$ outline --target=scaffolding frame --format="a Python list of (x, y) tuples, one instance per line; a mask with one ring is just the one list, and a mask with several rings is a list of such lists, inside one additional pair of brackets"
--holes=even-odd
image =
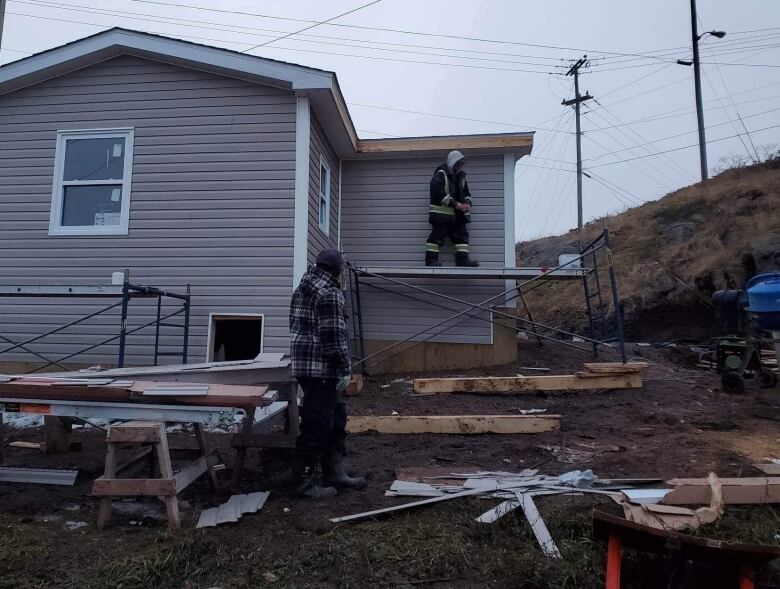
[[(540, 344), (545, 340), (592, 353), (596, 358), (600, 347), (617, 348), (623, 363), (628, 361), (625, 345), (621, 308), (608, 229), (606, 227), (595, 239), (580, 249), (580, 254), (555, 268), (448, 268), (442, 267), (420, 268), (385, 268), (359, 267), (349, 264), (347, 285), (350, 295), (351, 326), (350, 349), (353, 361), (353, 371), (367, 374), (370, 368), (399, 354), (405, 352), (455, 327), (455, 320), (462, 317), (497, 324), (495, 318), (480, 316), (485, 313), (522, 323), (525, 327), (515, 325), (513, 329), (537, 339)], [(454, 312), (444, 320), (366, 356), (360, 291), (360, 285)], [(585, 298), (589, 329), (589, 336), (574, 333), (534, 321), (523, 295), (549, 280), (581, 279)], [(477, 304), (410, 283), (400, 278), (432, 278), (495, 279), (507, 280), (528, 279)], [(608, 337), (607, 317), (601, 282), (598, 277), (597, 252), (605, 250), (614, 320), (614, 337)], [(520, 298), (529, 319), (500, 311), (491, 306), (497, 299), (506, 303)], [(399, 292), (368, 282), (361, 282), (361, 278), (373, 278), (421, 293), (431, 298), (422, 298)], [(575, 338), (591, 344), (590, 348), (540, 333), (539, 330), (547, 330), (557, 335)], [(370, 364), (368, 362), (408, 342), (412, 344)], [(572, 265), (587, 258), (591, 260), (594, 267), (578, 268)], [(465, 307), (457, 312), (442, 301), (456, 303)], [(598, 300), (596, 313), (591, 302)]]
[[(67, 368), (60, 363), (119, 339), (117, 367), (123, 368), (125, 363), (127, 336), (153, 325), (155, 326), (154, 365), (158, 365), (160, 356), (180, 356), (183, 364), (187, 364), (191, 300), (190, 284), (187, 285), (185, 295), (154, 287), (134, 284), (130, 282), (129, 269), (123, 271), (123, 281), (121, 285), (95, 286), (86, 285), (74, 286), (0, 286), (0, 297), (7, 298), (20, 297), (120, 299), (119, 301), (41, 334), (27, 339), (21, 342), (16, 342), (4, 335), (0, 334), (0, 339), (11, 345), (0, 350), (0, 355), (16, 350), (24, 350), (47, 363), (28, 372), (33, 373), (55, 365), (67, 371)], [(77, 351), (56, 359), (52, 359), (27, 347), (32, 343), (103, 314), (120, 306), (120, 319), (119, 334)], [(138, 298), (157, 298), (156, 316), (154, 320), (132, 329), (128, 329), (127, 322), (131, 301)], [(160, 327), (182, 329), (182, 352), (160, 352)], [(168, 314), (162, 315), (162, 302), (164, 297), (181, 302), (179, 308)], [(166, 322), (171, 317), (183, 315), (182, 324)]]

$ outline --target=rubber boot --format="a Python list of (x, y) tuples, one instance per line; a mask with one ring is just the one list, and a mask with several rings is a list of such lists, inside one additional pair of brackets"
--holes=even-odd
[(440, 267), (443, 265), (439, 261), (439, 256), (438, 252), (434, 252), (426, 251), (425, 264), (428, 267)]
[(314, 500), (319, 500), (336, 496), (337, 492), (336, 488), (323, 486), (317, 483), (316, 463), (306, 462), (296, 456), (293, 460), (293, 484), (295, 487), (295, 494), (301, 497)]
[(366, 480), (362, 477), (352, 477), (348, 476), (344, 469), (343, 462), (343, 454), (337, 449), (329, 449), (324, 455), (322, 461), (324, 484), (335, 487), (357, 489), (362, 488), (366, 486)]
[(456, 262), (456, 266), (461, 267), (478, 267), (480, 263), (476, 260), (470, 259), (468, 252), (456, 252), (455, 256)]

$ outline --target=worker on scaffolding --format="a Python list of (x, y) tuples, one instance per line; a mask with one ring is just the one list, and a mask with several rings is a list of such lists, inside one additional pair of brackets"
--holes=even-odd
[(456, 149), (448, 154), (447, 161), (436, 169), (430, 183), (430, 198), (429, 219), (432, 229), (427, 241), (425, 262), (426, 266), (440, 267), (439, 252), (448, 236), (455, 250), (456, 266), (476, 267), (480, 264), (469, 257), (469, 239), (468, 226), (472, 201), (464, 169), (466, 158)]
[(366, 485), (365, 479), (349, 477), (344, 470), (343, 459), (345, 448), (347, 410), (341, 395), (351, 381), (351, 359), (348, 347), (343, 295), (340, 281), (345, 264), (342, 254), (335, 249), (325, 249), (317, 256), (315, 265), (304, 275), (291, 300), (289, 321), (290, 325), (292, 373), (303, 391), (300, 430), (293, 458), (293, 477), (296, 493), (309, 499), (320, 499), (337, 495), (336, 487), (359, 488)]

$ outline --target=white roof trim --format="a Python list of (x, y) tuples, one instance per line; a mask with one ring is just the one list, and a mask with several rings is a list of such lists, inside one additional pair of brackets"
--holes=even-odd
[(260, 57), (150, 34), (120, 29), (112, 29), (4, 66), (0, 70), (0, 92), (4, 91), (3, 85), (18, 79), (74, 62), (76, 67), (81, 67), (78, 62), (92, 55), (98, 55), (118, 49), (128, 49), (152, 55), (203, 64), (217, 68), (284, 82), (293, 90), (322, 89), (332, 89), (334, 78), (333, 73), (271, 60)]

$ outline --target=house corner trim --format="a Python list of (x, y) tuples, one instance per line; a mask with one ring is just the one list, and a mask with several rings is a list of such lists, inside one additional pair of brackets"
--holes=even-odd
[[(512, 268), (516, 267), (515, 242), (516, 244), (515, 227), (515, 158), (514, 154), (504, 154), (504, 221), (505, 257), (504, 261), (505, 267)], [(509, 290), (516, 285), (516, 281), (506, 281), (505, 290)]]
[(293, 288), (297, 287), (307, 268), (308, 225), (309, 207), (310, 141), (310, 111), (309, 98), (305, 96), (297, 96), (295, 150), (296, 155), (295, 166), (294, 195), (294, 238), (293, 261)]

